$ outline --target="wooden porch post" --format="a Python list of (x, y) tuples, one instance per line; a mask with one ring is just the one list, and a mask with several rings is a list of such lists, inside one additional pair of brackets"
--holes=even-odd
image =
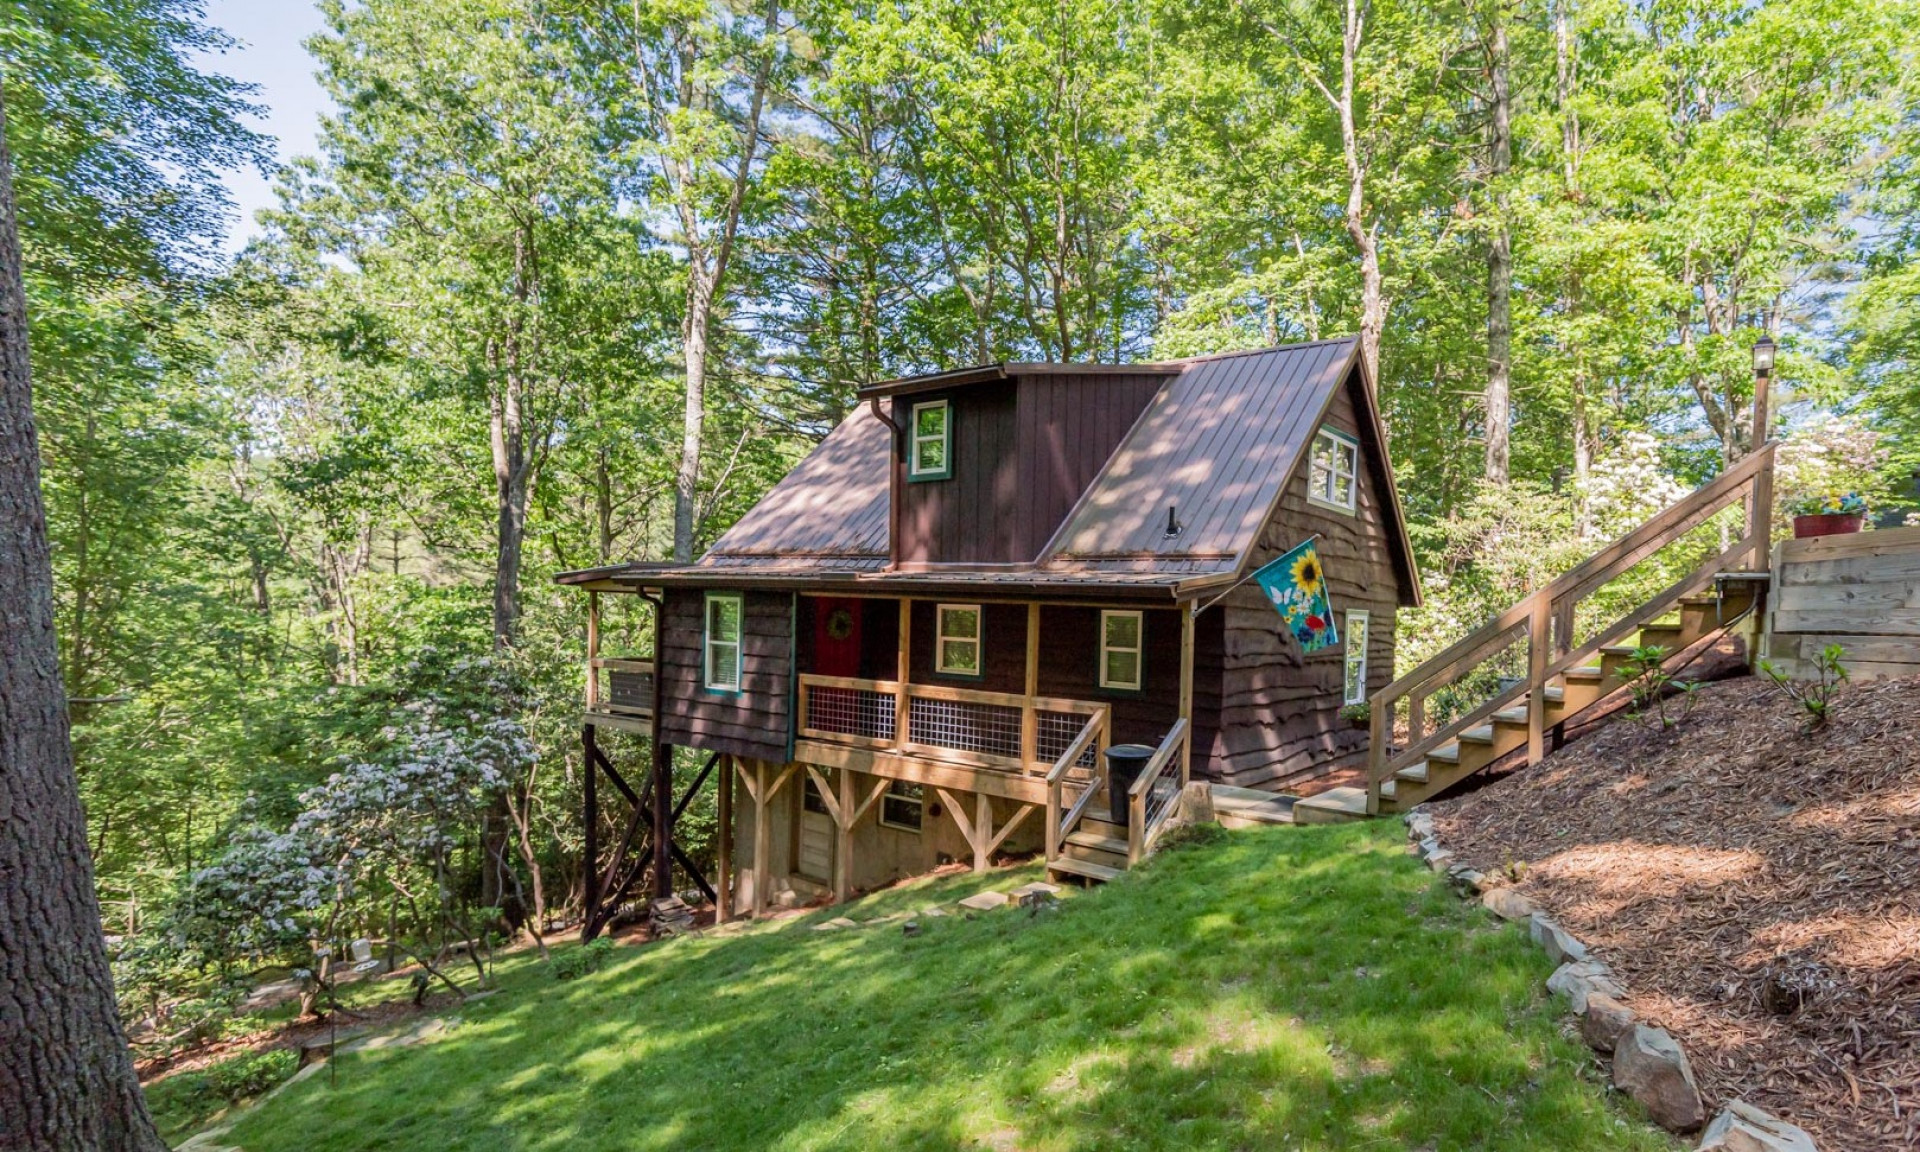
[[(1771, 524), (1773, 497), (1773, 459), (1769, 457), (1755, 475), (1749, 501), (1748, 535), (1756, 541), (1748, 566), (1752, 571), (1767, 570), (1771, 564)], [(1771, 375), (1770, 371), (1755, 375), (1751, 441), (1754, 451), (1764, 450), (1769, 438), (1769, 398)]]
[(910, 734), (910, 709), (908, 687), (910, 671), (911, 601), (903, 597), (898, 604), (898, 630), (899, 636), (897, 660), (895, 715), (895, 748), (903, 748), (908, 743)]
[(1179, 718), (1188, 722), (1189, 737), (1182, 745), (1181, 782), (1184, 787), (1191, 779), (1192, 753), (1193, 740), (1191, 736), (1193, 704), (1195, 644), (1196, 626), (1194, 604), (1191, 600), (1183, 606), (1181, 617), (1182, 626), (1180, 660)]
[(588, 594), (588, 608), (586, 642), (587, 650), (586, 671), (587, 675), (586, 702), (590, 712), (599, 706), (599, 667), (598, 663), (600, 642), (600, 593), (591, 590)]
[(974, 854), (973, 872), (983, 872), (989, 867), (990, 839), (992, 828), (992, 818), (991, 797), (984, 792), (975, 792), (974, 837), (972, 843)]
[(728, 754), (724, 759), (718, 784), (717, 809), (718, 832), (716, 889), (718, 896), (715, 919), (716, 923), (725, 923), (730, 919), (732, 898), (731, 883), (733, 842), (732, 821), (732, 805), (735, 758)]
[(1022, 764), (1031, 766), (1037, 759), (1037, 709), (1034, 702), (1038, 694), (1039, 641), (1040, 606), (1037, 602), (1029, 602), (1027, 609), (1024, 696), (1020, 742)]

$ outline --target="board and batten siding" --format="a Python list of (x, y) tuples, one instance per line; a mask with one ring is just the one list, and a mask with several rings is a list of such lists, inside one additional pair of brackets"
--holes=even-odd
[(1777, 545), (1767, 633), (1762, 651), (1790, 677), (1811, 679), (1819, 676), (1814, 660), (1827, 645), (1839, 644), (1850, 676), (1862, 680), (1920, 675), (1920, 528), (1894, 528), (1854, 534), (1784, 541)]
[(1255, 583), (1244, 585), (1203, 615), (1196, 636), (1197, 666), (1212, 683), (1196, 682), (1196, 712), (1204, 698), (1216, 709), (1210, 746), (1196, 745), (1196, 771), (1227, 784), (1250, 787), (1276, 787), (1365, 762), (1367, 736), (1338, 717), (1344, 702), (1345, 615), (1351, 608), (1369, 611), (1368, 696), (1392, 682), (1395, 620), (1402, 590), (1375, 470), (1368, 462), (1369, 438), (1359, 435), (1353, 391), (1360, 384), (1351, 376), (1333, 400), (1323, 423), (1359, 440), (1361, 449), (1356, 511), (1349, 515), (1308, 501), (1309, 464), (1306, 453), (1283, 490), (1278, 507), (1261, 530), (1247, 571), (1270, 561), (1317, 533), (1317, 549), (1325, 572), (1333, 611), (1343, 630), (1342, 644), (1303, 658)]
[[(1143, 609), (1142, 688), (1136, 691), (1100, 688), (1100, 608), (1044, 605), (1041, 611), (1041, 638), (1038, 693), (1044, 697), (1101, 702), (1110, 706), (1110, 743), (1157, 744), (1179, 718), (1180, 650), (1180, 612), (1172, 609)], [(1212, 739), (1212, 717), (1195, 717), (1195, 736), (1206, 742)]]
[(794, 595), (787, 592), (743, 591), (741, 690), (725, 693), (706, 688), (703, 664), (704, 593), (698, 590), (668, 589), (663, 604), (659, 665), (664, 704), (657, 722), (660, 737), (666, 744), (783, 763), (791, 759), (793, 726), (794, 652)]
[[(1118, 372), (1095, 376), (1042, 374), (962, 389), (943, 395), (951, 405), (951, 475), (948, 479), (907, 482), (902, 454), (893, 453), (900, 497), (895, 558), (900, 563), (1022, 563), (1036, 559), (1167, 378), (1164, 374)], [(913, 405), (941, 399), (941, 395), (923, 394), (894, 398), (890, 415), (903, 427), (909, 427)]]

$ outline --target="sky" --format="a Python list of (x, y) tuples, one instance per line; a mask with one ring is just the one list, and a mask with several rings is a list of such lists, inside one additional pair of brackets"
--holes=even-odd
[[(233, 50), (202, 60), (201, 67), (257, 85), (253, 100), (267, 109), (267, 114), (250, 125), (273, 139), (275, 157), (281, 162), (316, 151), (319, 118), (331, 106), (314, 76), (314, 63), (301, 46), (303, 40), (322, 29), (321, 17), (312, 0), (206, 0), (206, 19), (240, 42)], [(229, 172), (224, 181), (238, 213), (227, 234), (227, 250), (237, 251), (259, 231), (253, 216), (258, 210), (275, 206), (271, 179), (248, 167)]]

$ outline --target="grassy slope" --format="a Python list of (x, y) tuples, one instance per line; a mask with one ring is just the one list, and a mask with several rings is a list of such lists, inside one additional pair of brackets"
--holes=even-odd
[[(249, 1152), (338, 1149), (960, 1148), (1653, 1149), (1673, 1146), (1619, 1112), (1579, 1070), (1586, 1054), (1558, 1034), (1540, 985), (1550, 967), (1523, 935), (1453, 897), (1402, 852), (1398, 822), (1339, 828), (1261, 830), (1164, 854), (1147, 869), (1036, 918), (1018, 910), (926, 921), (924, 935), (907, 940), (896, 926), (814, 933), (805, 921), (627, 951), (597, 976), (562, 984), (529, 959), (504, 972), (501, 995), (465, 1007), (457, 1031), (430, 1046), (341, 1058), (333, 1086), (324, 1075), (297, 1086), (242, 1122), (230, 1138)], [(970, 877), (893, 891), (845, 910), (857, 919), (955, 897), (983, 883)]]

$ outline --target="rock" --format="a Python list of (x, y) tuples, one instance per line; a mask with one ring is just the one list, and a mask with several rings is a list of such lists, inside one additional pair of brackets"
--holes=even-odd
[(1580, 1025), (1582, 1036), (1591, 1047), (1598, 1051), (1612, 1052), (1620, 1040), (1637, 1022), (1636, 1014), (1612, 994), (1590, 990), (1586, 998)]
[(1818, 1152), (1810, 1135), (1800, 1128), (1736, 1099), (1716, 1116), (1704, 1134), (1696, 1152)]
[(1420, 839), (1418, 843), (1418, 853), (1424, 857), (1430, 857), (1442, 849), (1437, 839), (1430, 835)]
[(917, 920), (908, 920), (902, 925), (903, 935), (906, 937), (915, 937), (921, 934), (921, 926)]
[(1430, 869), (1436, 872), (1446, 871), (1454, 859), (1454, 855), (1450, 850), (1440, 849), (1426, 856), (1426, 862)]
[(1564, 963), (1546, 981), (1549, 991), (1568, 997), (1572, 1011), (1579, 1016), (1585, 1013), (1591, 996), (1597, 994), (1618, 998), (1624, 995), (1605, 964), (1593, 959)]
[(1432, 818), (1429, 814), (1422, 812), (1408, 813), (1406, 820), (1409, 838), (1418, 841), (1434, 838), (1435, 829)]
[(1467, 865), (1457, 863), (1450, 866), (1447, 871), (1450, 882), (1464, 893), (1477, 893), (1480, 889), (1483, 874)]
[(1704, 1107), (1688, 1061), (1676, 1041), (1664, 1030), (1637, 1023), (1620, 1038), (1615, 1047), (1612, 1076), (1614, 1085), (1640, 1103), (1653, 1121), (1674, 1132), (1693, 1131), (1705, 1121)]
[(975, 911), (986, 911), (1001, 907), (1009, 903), (1009, 896), (1005, 893), (994, 891), (983, 891), (958, 901), (960, 907)]
[(1496, 873), (1475, 873), (1474, 886), (1479, 893), (1484, 893), (1508, 886), (1509, 882), (1506, 878)]
[(856, 922), (846, 917), (837, 917), (813, 926), (814, 931), (836, 930), (859, 927)]
[(1536, 912), (1529, 921), (1529, 931), (1531, 936), (1557, 965), (1588, 959), (1588, 954), (1586, 947), (1551, 918)]
[(1535, 906), (1527, 897), (1509, 887), (1497, 887), (1483, 893), (1482, 904), (1502, 919), (1513, 921), (1529, 921), (1535, 914)]
[(950, 914), (943, 908), (935, 906), (924, 909), (921, 914), (923, 917), (934, 918), (944, 917)]

